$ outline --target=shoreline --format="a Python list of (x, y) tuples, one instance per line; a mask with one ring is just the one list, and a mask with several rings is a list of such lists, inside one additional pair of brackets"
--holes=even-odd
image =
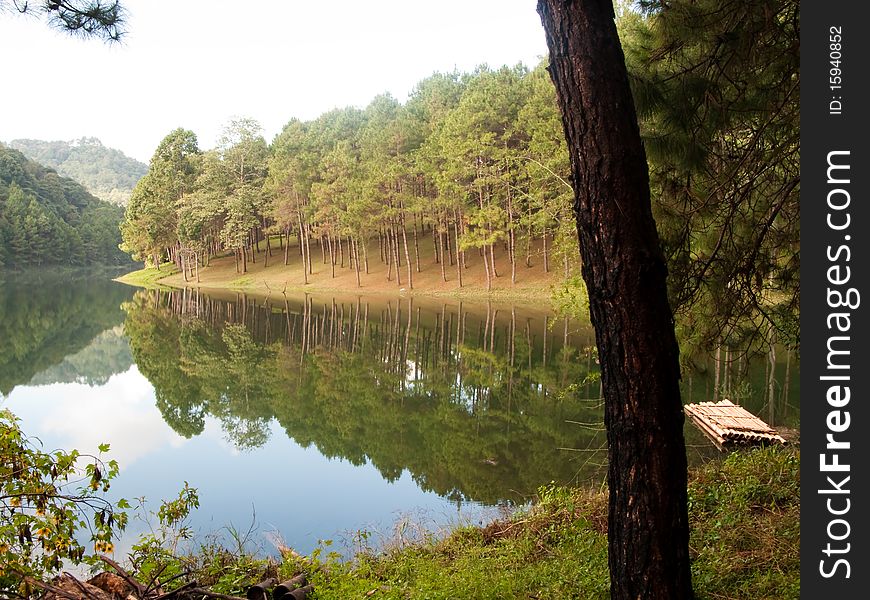
[(511, 285), (508, 265), (501, 265), (503, 274), (489, 292), (479, 285), (479, 274), (469, 273), (463, 276), (463, 287), (457, 287), (455, 279), (441, 280), (440, 269), (431, 265), (414, 274), (415, 284), (413, 288), (385, 281), (383, 269), (374, 268), (363, 278), (361, 287), (356, 284), (356, 273), (345, 268), (332, 277), (328, 269), (329, 265), (314, 265), (320, 268), (310, 275), (308, 284), (304, 283), (300, 264), (262, 266), (255, 262), (246, 273), (236, 273), (232, 257), (211, 258), (209, 266), (200, 268), (200, 281), (185, 281), (180, 271), (171, 263), (165, 263), (161, 268), (147, 267), (121, 275), (113, 280), (124, 284), (149, 289), (193, 289), (205, 292), (245, 294), (261, 297), (292, 294), (359, 296), (375, 298), (422, 298), (458, 301), (512, 303), (548, 310), (556, 310), (553, 300), (554, 291), (564, 279), (553, 272), (543, 273), (541, 269), (523, 267), (522, 278), (518, 276), (516, 285)]

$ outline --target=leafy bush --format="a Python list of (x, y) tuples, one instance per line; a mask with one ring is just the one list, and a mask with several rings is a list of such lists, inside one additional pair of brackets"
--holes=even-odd
[(31, 581), (48, 579), (64, 566), (91, 563), (97, 560), (81, 540), (89, 537), (94, 553), (111, 552), (113, 536), (125, 528), (128, 515), (122, 510), (130, 507), (123, 499), (114, 505), (104, 496), (118, 473), (118, 464), (113, 460), (105, 461), (100, 457), (109, 450), (108, 444), (100, 445), (98, 456), (80, 454), (77, 450), (44, 452), (39, 443), (25, 436), (20, 429), (17, 418), (7, 410), (0, 410), (0, 596), (29, 595)]

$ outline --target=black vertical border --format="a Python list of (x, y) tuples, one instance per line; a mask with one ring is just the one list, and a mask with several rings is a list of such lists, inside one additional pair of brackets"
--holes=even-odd
[[(870, 308), (870, 289), (867, 285), (870, 227), (868, 184), (870, 169), (865, 112), (870, 111), (866, 80), (870, 77), (870, 54), (868, 50), (869, 25), (864, 2), (844, 0), (801, 0), (801, 18), (801, 430), (801, 598), (846, 600), (870, 597), (870, 533), (867, 528), (868, 500), (868, 441), (870, 437), (870, 419), (868, 385), (870, 380), (869, 339), (866, 314)], [(850, 442), (850, 449), (838, 451), (840, 463), (850, 464), (849, 473), (821, 472), (821, 455), (827, 453), (826, 462), (831, 463), (834, 450), (826, 449), (829, 411), (838, 410), (828, 404), (826, 394), (832, 382), (819, 379), (832, 371), (827, 369), (828, 337), (834, 335), (849, 335), (849, 382), (851, 401), (839, 410), (849, 412), (850, 426), (845, 432), (835, 434), (837, 440)], [(861, 295), (861, 303), (856, 309), (828, 307), (828, 269), (836, 262), (828, 259), (828, 247), (833, 252), (845, 243), (851, 249), (851, 261), (838, 263), (850, 267), (850, 281), (839, 289), (856, 288)], [(848, 230), (836, 231), (828, 226), (827, 194), (834, 188), (846, 188), (850, 197)], [(849, 183), (845, 186), (827, 183), (828, 152), (848, 150)], [(841, 28), (841, 50), (842, 90), (831, 89), (831, 27)], [(828, 315), (833, 312), (850, 312), (851, 330), (846, 334), (828, 329)], [(829, 538), (828, 528), (834, 518), (848, 521), (848, 538), (838, 541)], [(822, 568), (830, 572), (838, 557), (849, 561), (849, 578), (842, 563), (831, 577), (822, 576)], [(828, 475), (849, 494), (826, 494), (819, 491), (832, 488)], [(849, 511), (840, 516), (832, 515), (826, 503), (831, 498), (834, 510), (843, 510), (849, 498)], [(840, 538), (847, 530), (841, 521), (832, 525), (832, 533)], [(842, 101), (841, 114), (831, 114), (831, 100)], [(846, 553), (826, 555), (827, 544)], [(842, 221), (842, 210), (834, 216)], [(844, 474), (851, 478), (842, 485)]]

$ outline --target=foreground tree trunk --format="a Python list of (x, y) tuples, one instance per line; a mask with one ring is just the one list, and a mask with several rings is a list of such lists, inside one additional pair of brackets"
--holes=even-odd
[(612, 598), (680, 600), (692, 597), (688, 548), (687, 471), (679, 381), (678, 348), (666, 292), (666, 268), (651, 210), (647, 165), (616, 27), (611, 0), (539, 0), (538, 9), (545, 29), (550, 55), (549, 71), (556, 88), (571, 159), (576, 218), (585, 279), (601, 365), (609, 455), (609, 507), (608, 540)]

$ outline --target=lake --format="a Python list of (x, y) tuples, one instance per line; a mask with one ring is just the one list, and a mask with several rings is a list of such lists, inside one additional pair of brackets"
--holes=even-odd
[[(253, 548), (273, 553), (278, 542), (307, 554), (326, 538), (347, 549), (364, 539), (373, 545), (492, 518), (507, 507), (527, 502), (548, 482), (599, 486), (605, 477), (605, 438), (592, 328), (532, 306), (426, 298), (306, 295), (253, 297), (240, 293), (138, 290), (112, 281), (106, 274), (76, 273), (5, 279), (0, 286), (0, 404), (20, 417), (25, 432), (40, 439), (46, 449), (73, 448), (93, 452), (107, 442), (122, 471), (112, 488), (113, 497), (144, 498), (146, 506), (156, 510), (160, 500), (174, 497), (186, 481), (200, 492), (201, 505), (190, 524), (201, 535), (232, 531), (246, 536)], [(712, 362), (697, 361), (683, 382), (684, 400), (709, 400), (717, 386), (771, 423), (799, 426), (798, 364), (796, 358), (780, 350), (774, 360), (745, 361), (730, 354), (716, 381)], [(692, 426), (686, 426), (691, 461), (716, 452)], [(135, 519), (116, 550), (122, 554), (146, 524)]]

